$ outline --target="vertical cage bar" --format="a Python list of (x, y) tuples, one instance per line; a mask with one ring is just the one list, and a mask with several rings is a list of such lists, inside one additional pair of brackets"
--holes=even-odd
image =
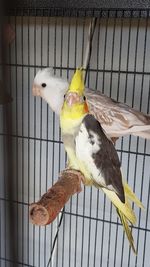
[[(105, 79), (105, 73), (106, 57), (106, 53), (107, 39), (108, 23), (108, 18), (106, 18), (105, 36), (104, 49), (104, 54), (103, 69), (103, 73), (102, 88), (102, 93), (104, 93)], [(100, 266), (102, 266), (103, 255), (104, 241), (104, 234), (105, 222), (104, 224), (105, 217), (105, 213), (106, 199), (106, 195), (104, 195), (104, 200), (103, 204), (104, 202), (103, 211), (103, 216), (102, 231), (101, 230), (102, 236), (102, 242), (101, 251), (100, 262)], [(108, 13), (109, 15), (109, 10)]]
[[(46, 144), (46, 167), (45, 165), (46, 169), (46, 183), (45, 192), (47, 191), (48, 187), (48, 171), (49, 161), (48, 163), (49, 153), (48, 149), (49, 145), (48, 140), (48, 136), (49, 132), (48, 131), (49, 127), (48, 129), (49, 115), (49, 110), (48, 105), (47, 103), (46, 110), (46, 141), (47, 139)], [(50, 16), (49, 16), (48, 15), (48, 20), (47, 24), (48, 22), (47, 29), (47, 66), (51, 65), (49, 64), (50, 50), (50, 21), (51, 23), (50, 18)], [(47, 257), (46, 248), (47, 247), (46, 244), (47, 229), (45, 226), (44, 233), (44, 266), (46, 266)], [(49, 14), (50, 15), (50, 12)]]
[[(36, 145), (36, 138), (33, 142), (33, 162), (34, 166), (33, 175), (33, 184), (34, 186), (33, 199), (35, 202), (36, 187), (35, 189), (36, 179), (36, 150), (37, 152)], [(35, 8), (34, 25), (34, 34), (33, 32), (34, 36), (34, 67), (35, 65), (34, 72), (34, 77), (36, 73), (36, 22), (37, 18), (36, 14), (36, 10)], [(34, 119), (33, 133), (34, 139), (36, 136), (36, 100), (34, 97), (34, 114), (33, 121)], [(33, 267), (35, 264), (35, 225), (33, 225), (33, 263)]]
[[(18, 78), (17, 71), (18, 71), (17, 66), (17, 17), (15, 13), (14, 22), (14, 26), (16, 35), (15, 36), (15, 65), (16, 63), (15, 72), (15, 88), (16, 86), (15, 95), (16, 102), (15, 111), (15, 115), (16, 127), (15, 132), (16, 130), (16, 135), (18, 135), (18, 83), (17, 76)], [(19, 195), (18, 188), (18, 159), (19, 161), (18, 152), (18, 139), (17, 137), (15, 141), (16, 155), (16, 200), (17, 202), (19, 198), (18, 193)], [(16, 238), (17, 256), (17, 260), (19, 257), (19, 245), (18, 247), (19, 239), (19, 224), (18, 226), (19, 218), (19, 209), (17, 204), (16, 207), (16, 231), (17, 235)]]
[[(22, 203), (24, 203), (24, 141), (23, 137), (24, 133), (24, 70), (23, 66), (24, 62), (23, 50), (24, 52), (23, 37), (24, 32), (23, 29), (23, 16), (21, 16), (21, 47), (22, 53), (21, 57), (22, 65), (21, 85), (22, 89), (22, 111), (21, 109), (22, 117), (22, 126), (21, 124), (22, 132), (22, 138), (21, 142), (22, 150), (22, 159), (21, 165), (22, 163)], [(24, 223), (24, 204), (22, 204), (22, 262), (24, 262), (24, 230), (25, 232)]]
[[(140, 18), (138, 18), (137, 26), (136, 41), (135, 53), (134, 66), (134, 72), (136, 72), (137, 55), (138, 42), (139, 34), (139, 30)], [(133, 191), (135, 191), (136, 179), (136, 174), (137, 164), (137, 160), (138, 154), (137, 156), (138, 151), (139, 141), (139, 137), (137, 137), (136, 147), (135, 166), (134, 172), (134, 176)], [(133, 87), (132, 102), (132, 108), (134, 104), (135, 88), (135, 84), (136, 74), (134, 74), (133, 83)], [(131, 247), (129, 250), (128, 265), (130, 265), (131, 249)], [(133, 208), (134, 206), (134, 202), (132, 206)]]
[[(127, 89), (128, 77), (129, 61), (129, 56), (131, 40), (131, 29), (132, 17), (132, 13), (131, 11), (131, 16), (129, 20), (129, 30), (128, 39), (127, 54), (126, 72), (125, 83), (125, 89), (124, 98), (124, 102), (126, 102), (127, 96)], [(121, 256), (121, 266), (123, 266), (123, 257), (124, 245), (125, 235), (123, 235), (122, 249)], [(128, 183), (129, 171), (129, 167), (130, 157), (130, 153), (128, 154), (127, 169), (127, 181)], [(129, 138), (129, 143), (128, 148), (130, 152), (131, 142), (131, 135)]]
[[(147, 33), (148, 23), (148, 19), (146, 18), (145, 32), (144, 43), (144, 49), (142, 69), (143, 74), (142, 75), (141, 87), (140, 102), (140, 109), (141, 111), (142, 103), (144, 82), (144, 78), (145, 62), (146, 51), (147, 43)], [(144, 174), (145, 160), (145, 154), (143, 157), (142, 175), (142, 177), (141, 187), (140, 198), (141, 202), (142, 200), (143, 193), (144, 189), (143, 187), (144, 181), (144, 176), (145, 178)], [(137, 242), (136, 247), (137, 245), (137, 254), (139, 250), (139, 248), (138, 243), (139, 245), (139, 240), (140, 230), (138, 230), (137, 237)], [(140, 227), (141, 215), (141, 209), (139, 210), (138, 219), (139, 217), (138, 222), (138, 227)], [(145, 139), (144, 144), (144, 155), (146, 152), (146, 148), (147, 142)], [(138, 257), (137, 255), (135, 262), (136, 266), (137, 265)]]
[[(27, 144), (28, 150), (28, 155), (27, 153), (28, 159), (28, 165), (27, 163), (28, 169), (27, 177), (28, 181), (28, 213), (29, 215), (29, 211), (30, 193), (30, 160), (31, 160), (30, 153), (30, 147), (31, 149), (30, 142), (30, 138), (29, 140), (30, 132), (30, 66), (30, 44), (29, 40), (30, 36), (30, 15), (30, 11), (28, 10), (27, 27), (27, 39), (28, 37), (27, 48), (28, 54), (27, 59), (28, 69), (27, 67), (28, 75), (28, 88), (27, 92), (28, 110), (28, 132), (27, 130), (28, 140)], [(30, 251), (29, 247), (30, 239), (29, 231), (30, 231), (29, 219), (28, 218), (27, 225), (27, 258), (27, 262), (29, 265), (30, 257)]]

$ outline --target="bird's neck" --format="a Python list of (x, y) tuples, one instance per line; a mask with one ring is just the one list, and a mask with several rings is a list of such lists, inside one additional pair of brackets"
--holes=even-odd
[(61, 113), (60, 114), (60, 121), (62, 132), (70, 132), (70, 134), (73, 134), (76, 129), (81, 123), (83, 119), (87, 114), (88, 113), (80, 113), (75, 109), (64, 109), (66, 108), (62, 109)]
[(68, 117), (66, 117), (60, 116), (60, 122), (62, 133), (65, 134), (75, 135), (76, 132), (82, 122), (85, 115), (83, 117), (75, 118), (77, 119), (72, 119)]
[(82, 104), (73, 105), (70, 107), (69, 108), (67, 104), (66, 103), (65, 101), (64, 103), (60, 114), (61, 118), (65, 119), (69, 119), (74, 120), (83, 119), (85, 115), (87, 115), (89, 113), (88, 108), (88, 106), (86, 102)]

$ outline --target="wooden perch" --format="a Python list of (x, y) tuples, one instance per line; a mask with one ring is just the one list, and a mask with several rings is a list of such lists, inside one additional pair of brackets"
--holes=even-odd
[(40, 225), (46, 225), (51, 223), (57, 216), (60, 211), (64, 206), (65, 204), (73, 194), (78, 193), (82, 190), (81, 187), (81, 179), (84, 179), (82, 174), (80, 172), (73, 170), (68, 169), (61, 172), (59, 180), (43, 195), (39, 201), (30, 205), (29, 213), (30, 219), (33, 224)]

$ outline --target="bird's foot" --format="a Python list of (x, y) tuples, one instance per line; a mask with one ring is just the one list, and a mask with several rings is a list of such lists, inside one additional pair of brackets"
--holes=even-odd
[(62, 171), (59, 175), (61, 178), (61, 174), (65, 172), (68, 174), (70, 173), (71, 174), (77, 175), (79, 181), (78, 192), (78, 193), (82, 191), (81, 184), (81, 180), (84, 185), (85, 178), (83, 174), (79, 171), (71, 168), (69, 167), (66, 168), (66, 169)]

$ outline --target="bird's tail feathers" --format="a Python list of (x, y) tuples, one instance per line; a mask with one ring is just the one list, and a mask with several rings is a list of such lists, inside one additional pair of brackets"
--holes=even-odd
[[(126, 202), (124, 203), (122, 203), (118, 196), (117, 197), (116, 193), (105, 188), (102, 188), (103, 190), (111, 200), (114, 205), (116, 208), (117, 212), (119, 216), (124, 229), (126, 235), (131, 247), (132, 248), (134, 253), (136, 254), (136, 250), (134, 244), (134, 240), (132, 234), (132, 232), (130, 228), (128, 223), (135, 224), (136, 222), (136, 217), (134, 212), (132, 209), (127, 197), (126, 198)], [(125, 193), (125, 195), (127, 195), (126, 191)], [(131, 191), (129, 190), (128, 190), (129, 192)], [(130, 196), (132, 195), (131, 193)], [(125, 189), (126, 190), (126, 186)]]
[(132, 232), (128, 224), (127, 218), (126, 218), (122, 212), (118, 209), (116, 209), (119, 216), (125, 232), (128, 240), (132, 249), (135, 254), (137, 254), (137, 252), (134, 245), (134, 241), (133, 237)]
[(122, 213), (132, 224), (136, 224), (136, 218), (135, 214), (130, 205), (128, 201), (127, 202), (127, 199), (125, 203), (121, 202), (121, 201), (115, 192), (110, 190), (106, 188), (102, 188), (102, 189), (104, 192), (112, 202), (117, 209), (122, 212)]
[(132, 232), (129, 226), (128, 222), (132, 223), (130, 224), (135, 224), (136, 222), (136, 216), (130, 205), (129, 200), (133, 202), (139, 207), (143, 209), (144, 209), (144, 207), (140, 200), (138, 199), (132, 190), (126, 182), (123, 182), (124, 189), (126, 202), (124, 203), (121, 202), (121, 201), (115, 192), (107, 189), (106, 188), (102, 188), (102, 189), (112, 202), (116, 208), (117, 212), (119, 216), (125, 232), (128, 240), (133, 251), (136, 255), (136, 250), (134, 244), (134, 240), (132, 234)]
[(130, 187), (126, 182), (123, 182), (125, 194), (126, 198), (129, 199), (136, 204), (139, 208), (144, 209), (145, 209), (143, 205), (139, 199), (137, 197)]

